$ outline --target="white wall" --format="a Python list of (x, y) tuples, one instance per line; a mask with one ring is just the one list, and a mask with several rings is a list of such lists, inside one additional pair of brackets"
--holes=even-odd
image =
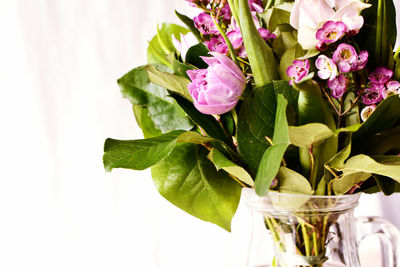
[[(129, 102), (121, 97), (115, 80), (135, 66), (145, 63), (147, 42), (155, 32), (157, 22), (169, 21), (177, 22), (172, 10), (191, 11), (184, 0), (157, 1), (153, 0), (0, 0), (0, 98), (1, 138), (0, 167), (0, 266), (10, 267), (35, 266), (79, 267), (124, 266), (199, 267), (244, 266), (245, 243), (247, 231), (246, 210), (241, 210), (234, 222), (234, 234), (229, 234), (215, 226), (195, 219), (162, 199), (153, 187), (149, 172), (117, 170), (105, 175), (102, 165), (102, 148), (105, 138), (130, 139), (141, 138), (141, 133), (134, 120)], [(374, 195), (364, 199), (359, 210), (360, 214), (381, 214), (381, 208)], [(385, 207), (393, 206), (398, 202), (386, 202)], [(395, 219), (392, 209), (385, 214)]]

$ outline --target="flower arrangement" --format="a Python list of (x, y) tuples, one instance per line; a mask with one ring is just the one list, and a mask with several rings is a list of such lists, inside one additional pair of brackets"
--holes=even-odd
[(135, 116), (145, 138), (140, 140), (105, 140), (103, 162), (107, 171), (117, 168), (141, 170), (151, 167), (154, 183), (161, 195), (178, 207), (199, 218), (217, 224), (228, 231), (244, 187), (254, 188), (256, 193), (261, 196), (273, 191), (306, 195), (340, 195), (361, 192), (371, 193), (382, 191), (388, 195), (400, 190), (400, 63), (399, 50), (393, 53), (396, 37), (395, 10), (392, 0), (267, 0), (185, 0), (200, 12), (194, 19), (175, 12), (186, 27), (163, 23), (148, 46), (148, 64), (135, 68), (118, 80), (123, 96), (132, 103)]

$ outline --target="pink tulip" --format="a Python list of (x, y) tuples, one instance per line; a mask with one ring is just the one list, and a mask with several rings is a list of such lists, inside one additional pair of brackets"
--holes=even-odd
[(201, 112), (205, 114), (222, 114), (228, 112), (235, 107), (246, 85), (246, 78), (238, 66), (228, 57), (222, 54), (215, 52), (211, 52), (212, 57), (202, 57), (202, 59), (210, 66), (206, 69), (192, 70), (186, 71), (192, 81), (188, 86), (189, 92), (193, 99), (195, 107)]

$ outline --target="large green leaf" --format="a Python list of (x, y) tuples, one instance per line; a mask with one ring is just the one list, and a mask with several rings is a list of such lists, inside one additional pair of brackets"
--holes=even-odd
[(341, 170), (343, 173), (342, 178), (334, 180), (332, 185), (334, 190), (336, 194), (343, 194), (350, 190), (354, 186), (358, 183), (363, 182), (374, 174), (383, 176), (388, 177), (400, 183), (400, 156), (379, 156), (374, 158), (374, 159), (366, 155), (361, 154), (353, 157), (347, 160), (343, 169)]
[(209, 53), (210, 52), (206, 46), (204, 44), (200, 43), (189, 48), (186, 55), (186, 59), (185, 63), (188, 64), (192, 65), (200, 69), (205, 69), (209, 66), (205, 62), (201, 57), (205, 57), (210, 56)]
[(218, 172), (211, 162), (207, 158), (208, 151), (201, 146), (193, 144), (178, 144), (167, 158), (161, 161), (151, 169), (154, 182), (160, 194), (172, 203), (190, 214), (200, 219), (214, 223), (229, 231), (231, 228), (231, 220), (235, 212), (240, 199), (241, 189), (240, 185), (236, 182), (225, 172)]
[(139, 140), (122, 140), (108, 139), (105, 141), (104, 150), (103, 163), (106, 171), (110, 171), (115, 168), (122, 168), (138, 170), (143, 170), (155, 164), (168, 155), (176, 144), (178, 137), (183, 131), (174, 131), (157, 137)]
[(172, 97), (175, 99), (180, 106), (192, 120), (194, 122), (202, 128), (209, 136), (221, 141), (228, 145), (228, 146), (233, 147), (233, 144), (230, 136), (228, 136), (217, 120), (212, 116), (201, 113), (194, 107), (193, 103), (189, 101), (185, 98), (178, 94), (170, 92)]
[(238, 143), (240, 152), (243, 156), (245, 162), (255, 174), (255, 172), (264, 153), (268, 149), (269, 144), (265, 137), (272, 137), (274, 132), (275, 114), (277, 105), (276, 100), (276, 94), (282, 94), (295, 111), (297, 107), (298, 92), (293, 89), (286, 81), (275, 81), (267, 85), (256, 89), (255, 89), (250, 97), (245, 100), (241, 107), (238, 118), (237, 135)]
[(277, 175), (278, 184), (278, 188), (279, 192), (286, 193), (300, 194), (311, 195), (313, 194), (313, 191), (309, 182), (305, 177), (298, 173), (288, 168), (284, 167), (280, 167), (279, 171)]
[(370, 147), (365, 145), (366, 140), (371, 137), (378, 133), (390, 130), (396, 126), (399, 126), (400, 122), (400, 99), (398, 95), (392, 95), (383, 101), (378, 105), (376, 109), (366, 121), (362, 124), (358, 131), (353, 134), (353, 154), (361, 153), (369, 149)]
[(175, 51), (175, 48), (172, 41), (172, 35), (178, 40), (180, 40), (180, 33), (185, 34), (189, 32), (189, 30), (185, 28), (178, 25), (172, 24), (163, 23), (160, 30), (158, 29), (157, 35), (153, 37), (149, 44), (147, 52), (147, 60), (149, 64), (160, 63), (167, 66), (172, 67), (172, 63), (169, 59), (168, 56)]
[(131, 104), (147, 107), (149, 116), (155, 128), (159, 130), (163, 133), (169, 132), (175, 130), (189, 130), (194, 126), (185, 113), (176, 103), (173, 98), (169, 97), (166, 89), (150, 82), (148, 71), (141, 67), (139, 67), (131, 71), (118, 80), (118, 83), (121, 88), (122, 95), (130, 100)]
[(273, 139), (273, 144), (266, 151), (261, 159), (260, 164), (258, 168), (256, 177), (255, 182), (255, 190), (257, 194), (261, 196), (267, 194), (272, 181), (278, 173), (284, 155), (290, 143), (289, 137), (289, 133), (288, 124), (286, 116), (286, 109), (288, 102), (283, 96), (279, 94), (277, 101), (277, 105)]
[(159, 129), (156, 129), (152, 120), (148, 113), (148, 109), (149, 108), (138, 105), (133, 105), (133, 109), (135, 116), (137, 122), (142, 131), (144, 137), (147, 138), (155, 137), (163, 134), (162, 133)]
[(385, 154), (393, 149), (394, 153), (400, 153), (400, 140), (399, 142), (400, 134), (400, 126), (397, 127), (386, 132), (384, 132), (380, 133), (365, 141), (368, 145), (365, 150), (369, 152), (368, 154), (378, 155)]
[(190, 82), (191, 81), (181, 76), (176, 75), (166, 72), (161, 71), (152, 65), (148, 65), (141, 68), (146, 69), (150, 82), (160, 86), (183, 96), (189, 100), (193, 100), (192, 99), (187, 88), (187, 87)]
[(210, 153), (208, 154), (208, 158), (212, 161), (217, 169), (218, 170), (222, 169), (231, 175), (250, 186), (254, 187), (254, 182), (251, 176), (250, 175), (243, 167), (239, 166), (224, 156), (222, 153), (215, 149), (211, 149)]

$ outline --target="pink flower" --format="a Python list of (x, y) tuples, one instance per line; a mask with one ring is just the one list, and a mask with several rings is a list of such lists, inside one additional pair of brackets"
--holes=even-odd
[(389, 96), (396, 94), (400, 94), (400, 82), (394, 80), (390, 80), (386, 85), (386, 89), (385, 87), (382, 88), (381, 93), (382, 97), (385, 99)]
[(259, 28), (258, 31), (263, 39), (266, 41), (273, 40), (277, 37), (276, 36), (274, 33), (272, 33), (268, 30), (264, 28)]
[(318, 30), (316, 34), (316, 38), (321, 42), (326, 44), (330, 44), (335, 42), (339, 40), (347, 31), (347, 29), (346, 25), (342, 22), (339, 22), (329, 21), (324, 24), (322, 28), (318, 29)]
[(304, 77), (308, 75), (309, 71), (309, 63), (308, 59), (304, 60), (294, 60), (292, 64), (288, 67), (286, 72), (287, 74), (291, 79), (289, 82), (290, 85), (293, 85), (293, 81), (295, 83), (299, 83)]
[(243, 40), (240, 29), (239, 28), (235, 28), (237, 29), (232, 30), (227, 33), (227, 36), (230, 41), (232, 45), (235, 50), (241, 48), (243, 44)]
[(217, 52), (223, 54), (227, 54), (228, 52), (228, 47), (225, 42), (225, 41), (221, 35), (216, 36), (218, 37), (213, 37), (208, 41), (204, 41), (204, 43), (211, 52)]
[(377, 67), (374, 72), (370, 73), (368, 77), (371, 82), (375, 84), (382, 85), (388, 82), (393, 75), (393, 71), (390, 70), (384, 67)]
[(331, 95), (335, 98), (339, 98), (342, 97), (347, 88), (348, 79), (342, 74), (341, 73), (338, 77), (332, 80), (328, 80), (327, 85), (328, 83), (328, 87), (333, 91), (331, 91)]
[(193, 19), (195, 27), (199, 29), (200, 32), (204, 35), (219, 34), (219, 32), (213, 21), (211, 16), (208, 14), (204, 12), (202, 13), (201, 13)]
[(222, 16), (223, 20), (227, 22), (229, 22), (230, 21), (232, 16), (230, 8), (227, 2), (220, 10), (220, 16)]
[(376, 108), (376, 105), (371, 105), (364, 107), (363, 111), (362, 109), (360, 116), (361, 114), (361, 119), (364, 121), (366, 121), (370, 116)]
[(336, 64), (338, 64), (339, 70), (342, 72), (349, 72), (354, 64), (357, 62), (358, 56), (356, 51), (353, 46), (343, 43), (338, 46), (333, 55), (333, 59)]
[(333, 60), (324, 55), (320, 55), (316, 61), (315, 64), (318, 69), (319, 69), (318, 74), (319, 77), (324, 80), (329, 78), (329, 80), (331, 80), (335, 79), (338, 73), (336, 64), (335, 64)]
[(360, 17), (360, 12), (364, 9), (369, 7), (372, 5), (363, 3), (359, 0), (334, 0), (330, 1), (324, 0), (296, 0), (292, 10), (290, 18), (290, 23), (294, 28), (298, 30), (298, 41), (304, 49), (310, 49), (315, 48), (318, 43), (316, 36), (317, 30), (322, 27), (323, 24), (328, 21), (340, 21), (347, 25), (348, 31), (357, 32), (362, 27), (363, 23), (362, 15)]
[(201, 112), (205, 114), (222, 114), (227, 112), (234, 108), (238, 102), (241, 95), (246, 85), (246, 78), (240, 69), (231, 59), (224, 55), (216, 52), (210, 53), (213, 57), (202, 57), (205, 62), (210, 66), (206, 69), (192, 70), (186, 71), (192, 81), (188, 86), (188, 90), (194, 101), (195, 107)]
[(366, 105), (370, 105), (375, 104), (379, 102), (383, 99), (381, 92), (384, 88), (384, 85), (372, 84), (372, 86), (368, 88), (363, 96), (362, 95), (363, 103)]
[(358, 71), (364, 69), (368, 61), (369, 56), (368, 51), (364, 50), (360, 52), (357, 58), (353, 64), (352, 65), (351, 71)]

